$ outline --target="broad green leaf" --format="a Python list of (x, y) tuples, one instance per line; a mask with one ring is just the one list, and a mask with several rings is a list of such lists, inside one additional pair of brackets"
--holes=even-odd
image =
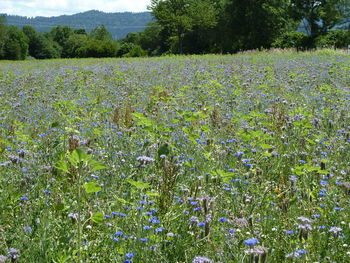
[(158, 197), (161, 196), (157, 193), (151, 191), (147, 191), (146, 194), (148, 196)]
[(266, 149), (272, 149), (273, 147), (273, 146), (266, 144), (261, 144), (261, 146), (260, 144), (261, 148)]
[(107, 167), (101, 163), (95, 160), (90, 159), (88, 162), (91, 166), (92, 166), (91, 171), (95, 171), (100, 170), (108, 168)]
[(104, 221), (104, 219), (105, 219), (103, 214), (99, 212), (95, 213), (92, 217), (92, 221), (96, 223), (100, 223)]
[(150, 184), (138, 181), (135, 181), (131, 179), (127, 179), (127, 182), (139, 189), (142, 190), (142, 189), (146, 189), (150, 187)]
[(90, 183), (85, 183), (84, 186), (86, 193), (93, 193), (100, 192), (102, 189), (97, 183), (93, 182), (88, 182)]
[(68, 173), (69, 172), (67, 163), (61, 160), (60, 160), (55, 164), (55, 168), (56, 168), (66, 173)]

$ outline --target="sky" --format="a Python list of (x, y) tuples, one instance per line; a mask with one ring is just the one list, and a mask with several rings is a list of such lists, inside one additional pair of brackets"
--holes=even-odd
[(17, 15), (30, 17), (41, 16), (57, 16), (66, 14), (67, 15), (73, 14), (90, 10), (97, 10), (107, 12), (125, 12), (123, 11), (137, 12), (146, 11), (149, 4), (150, 4), (151, 0), (0, 0), (0, 14)]

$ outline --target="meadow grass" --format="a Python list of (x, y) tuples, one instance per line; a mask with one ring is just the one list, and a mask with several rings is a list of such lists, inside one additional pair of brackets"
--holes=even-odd
[(230, 55), (182, 56), (136, 59), (97, 59), (0, 62), (0, 231), (0, 262), (106, 262), (350, 262), (349, 202), (350, 198), (349, 160), (350, 140), (350, 54), (330, 50), (311, 53), (267, 53)]

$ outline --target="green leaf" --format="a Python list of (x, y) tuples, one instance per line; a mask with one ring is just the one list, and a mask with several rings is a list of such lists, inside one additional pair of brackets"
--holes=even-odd
[(56, 162), (55, 167), (56, 168), (66, 173), (69, 173), (68, 167), (67, 163), (61, 160), (60, 160)]
[(59, 122), (55, 122), (51, 124), (51, 128), (54, 128), (59, 126), (61, 124)]
[(100, 192), (102, 189), (97, 183), (93, 182), (88, 182), (90, 183), (85, 183), (84, 186), (86, 193), (93, 193)]
[(95, 213), (92, 217), (92, 221), (96, 223), (100, 223), (104, 221), (104, 215), (102, 213), (99, 212)]
[(121, 198), (116, 198), (116, 202), (120, 202), (124, 204), (129, 204), (129, 202)]
[(147, 191), (146, 194), (148, 196), (159, 197), (161, 196), (157, 193), (151, 191)]
[(266, 149), (272, 149), (273, 147), (273, 146), (266, 144), (261, 144), (261, 146), (260, 144), (261, 148)]
[(139, 189), (141, 190), (146, 189), (150, 187), (150, 184), (138, 181), (135, 181), (131, 179), (127, 179), (127, 182)]
[(107, 167), (101, 163), (95, 160), (91, 160), (93, 159), (89, 160), (89, 164), (92, 166), (91, 171), (95, 171), (100, 170), (108, 168)]
[(168, 155), (170, 152), (168, 144), (164, 143), (166, 144), (163, 144), (163, 145), (159, 147), (158, 152), (158, 156), (164, 155)]
[(79, 159), (80, 162), (85, 161), (86, 161), (90, 158), (89, 157), (85, 151), (79, 148), (78, 148), (73, 151), (77, 152)]

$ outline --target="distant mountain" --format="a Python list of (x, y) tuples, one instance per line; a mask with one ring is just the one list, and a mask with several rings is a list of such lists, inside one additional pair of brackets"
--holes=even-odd
[(27, 25), (33, 26), (38, 32), (47, 32), (51, 30), (51, 28), (59, 25), (66, 26), (76, 29), (82, 28), (87, 30), (89, 32), (98, 26), (104, 24), (116, 40), (125, 37), (130, 32), (142, 31), (153, 18), (150, 12), (130, 13), (132, 12), (114, 13), (107, 13), (94, 10), (89, 11), (72, 15), (65, 15), (54, 17), (38, 17), (32, 18), (20, 16), (6, 15), (7, 23), (9, 25), (13, 25), (20, 28)]

